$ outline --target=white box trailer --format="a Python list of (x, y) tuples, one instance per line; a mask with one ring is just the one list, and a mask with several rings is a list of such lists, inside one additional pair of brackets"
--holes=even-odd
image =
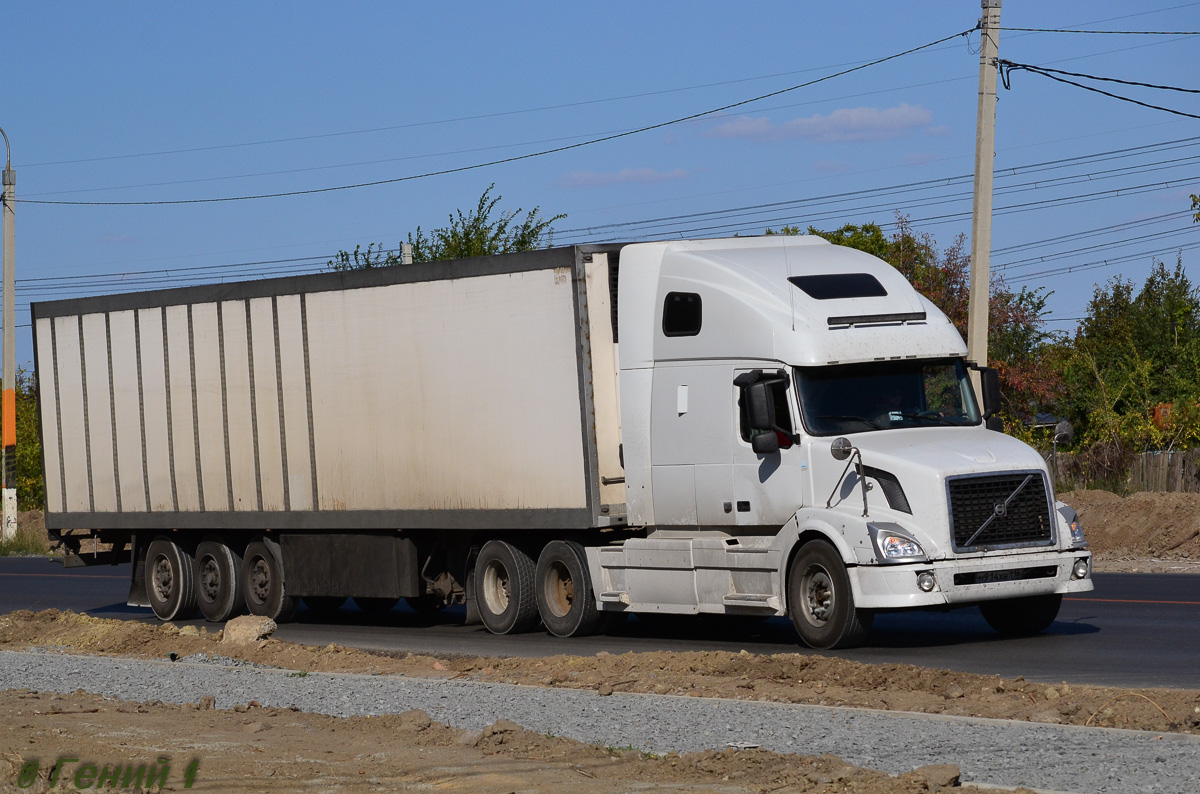
[(1075, 515), (1056, 502), (1042, 457), (1020, 442), (988, 429), (969, 384), (962, 340), (944, 316), (880, 259), (815, 238), (783, 236), (561, 248), (501, 256), (33, 304), (48, 524), (71, 546), (86, 534), (115, 545), (109, 560), (134, 559), (130, 600), (169, 620), (200, 611), (218, 622), (242, 610), (287, 620), (300, 598), (312, 609), (336, 607), (349, 596), (366, 608), (388, 608), (402, 597), (421, 610), (461, 602), (494, 632), (526, 631), (540, 622), (559, 636), (593, 632), (607, 613), (790, 615), (804, 641), (820, 648), (860, 643), (877, 609), (982, 605), (990, 623), (1005, 632), (1037, 632), (1052, 622), (1063, 593), (1091, 589), (1090, 562)]

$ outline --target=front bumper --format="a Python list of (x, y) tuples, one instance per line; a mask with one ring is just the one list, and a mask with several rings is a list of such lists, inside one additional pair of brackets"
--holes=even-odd
[[(867, 609), (896, 609), (932, 606), (957, 606), (987, 601), (1055, 593), (1084, 592), (1094, 590), (1091, 575), (1091, 552), (1084, 550), (1055, 550), (1044, 552), (949, 560), (889, 566), (856, 566), (848, 570), (855, 596), (855, 606)], [(918, 573), (931, 572), (936, 580), (931, 592), (922, 592), (917, 583)], [(1072, 570), (1079, 559), (1088, 560), (1088, 575), (1081, 579), (1072, 578)]]

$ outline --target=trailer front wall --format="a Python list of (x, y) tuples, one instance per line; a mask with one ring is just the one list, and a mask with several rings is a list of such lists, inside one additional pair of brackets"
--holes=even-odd
[(183, 526), (311, 527), (352, 526), (478, 526), (492, 516), (496, 525), (525, 526), (533, 513), (544, 513), (534, 524), (562, 526), (590, 521), (575, 287), (571, 268), (561, 266), (459, 278), (213, 300), (95, 311), (35, 318), (48, 514), (51, 524), (98, 527)]

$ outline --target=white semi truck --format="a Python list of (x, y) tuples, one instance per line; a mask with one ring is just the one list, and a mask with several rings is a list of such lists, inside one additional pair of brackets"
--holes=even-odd
[(813, 237), (769, 237), (579, 246), (491, 257), (39, 303), (33, 309), (48, 525), (73, 549), (86, 537), (113, 544), (109, 555), (84, 553), (85, 562), (134, 561), (129, 603), (151, 607), (163, 621), (201, 613), (219, 622), (243, 610), (287, 621), (301, 600), (317, 610), (354, 598), (362, 608), (390, 608), (401, 597), (422, 610), (460, 602), (493, 633), (546, 629), (560, 637), (594, 632), (609, 613), (788, 615), (804, 643), (822, 649), (860, 644), (878, 611), (979, 605), (991, 626), (1004, 633), (1034, 633), (1052, 624), (1064, 593), (1092, 590), (1089, 554), (1075, 513), (1055, 499), (1047, 467), (1036, 450), (989, 427), (1000, 396), (994, 371), (981, 369), (983, 408), (976, 401), (962, 339), (944, 315), (881, 259)]

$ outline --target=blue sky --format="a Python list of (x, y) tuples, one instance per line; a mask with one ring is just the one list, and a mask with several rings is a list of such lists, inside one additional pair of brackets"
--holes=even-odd
[[(0, 124), (12, 141), (19, 199), (62, 201), (165, 201), (295, 191), (398, 178), (520, 155), (646, 126), (773, 92), (971, 28), (980, 16), (978, 1), (934, 0), (920, 3), (221, 3), (196, 4), (8, 2), (0, 12), (6, 58), (0, 76)], [(28, 301), (316, 270), (339, 249), (372, 242), (395, 246), (411, 229), (439, 226), (494, 182), (503, 206), (569, 215), (557, 224), (557, 243), (752, 234), (787, 223), (832, 228), (845, 223), (891, 223), (899, 210), (945, 245), (970, 227), (979, 38), (976, 33), (906, 57), (694, 121), (519, 162), (360, 189), (252, 201), (152, 206), (17, 205), (17, 322), (29, 323)], [(1188, 194), (1200, 191), (1200, 120), (1149, 110), (1018, 71), (998, 105), (993, 265), (1011, 284), (1051, 289), (1051, 329), (1071, 330), (1097, 284), (1120, 274), (1141, 283), (1155, 251), (1172, 264), (1179, 246), (1195, 282), (1200, 225), (1190, 223)], [(1001, 58), (1076, 72), (1194, 88), (1200, 37), (1003, 32)], [(1200, 2), (1008, 2), (1001, 13), (1004, 27), (1200, 31)], [(1117, 92), (1200, 115), (1196, 95), (1109, 85)], [(29, 328), (18, 328), (18, 362), (32, 359)]]

